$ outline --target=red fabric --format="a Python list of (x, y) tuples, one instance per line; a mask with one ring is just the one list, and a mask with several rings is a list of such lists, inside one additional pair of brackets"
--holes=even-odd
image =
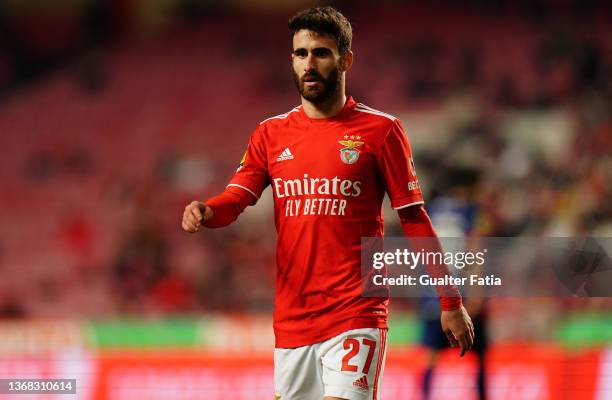
[(235, 187), (228, 187), (224, 192), (205, 201), (205, 203), (213, 210), (213, 218), (203, 224), (205, 226), (209, 228), (217, 228), (226, 226), (236, 220), (240, 213), (242, 213), (247, 206), (252, 203), (253, 199), (252, 195), (245, 191)]
[(346, 330), (365, 327), (386, 328), (388, 298), (361, 297), (361, 237), (383, 237), (382, 200), (387, 191), (395, 208), (423, 202), (414, 170), (409, 143), (398, 119), (359, 104), (350, 97), (343, 110), (334, 118), (310, 119), (300, 107), (262, 122), (251, 135), (245, 156), (227, 188), (235, 194), (242, 190), (243, 198), (232, 197), (230, 204), (225, 204), (226, 194), (208, 200), (215, 214), (208, 226), (221, 226), (234, 220), (247, 204), (254, 204), (268, 184), (273, 190), (275, 223), (278, 234), (276, 259), (277, 269), (274, 320), (276, 347), (289, 348), (316, 343), (337, 335)]
[[(413, 206), (398, 210), (402, 227), (405, 234), (408, 238), (413, 249), (423, 249), (428, 252), (443, 252), (434, 228), (428, 215), (424, 207), (420, 206)], [(445, 311), (459, 309), (462, 304), (462, 300), (458, 290), (455, 286), (450, 286), (446, 287), (436, 287), (440, 300), (441, 309)], [(426, 269), (429, 275), (433, 277), (439, 277), (450, 274), (446, 265), (431, 265), (426, 265)]]

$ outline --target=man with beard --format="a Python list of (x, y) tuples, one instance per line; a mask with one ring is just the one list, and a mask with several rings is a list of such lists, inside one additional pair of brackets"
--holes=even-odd
[[(275, 388), (277, 399), (344, 399), (349, 400), (378, 399), (381, 375), (384, 367), (387, 327), (387, 297), (363, 297), (361, 290), (361, 237), (383, 237), (382, 201), (386, 191), (393, 207), (397, 209), (406, 235), (414, 240), (419, 237), (436, 237), (423, 203), (409, 144), (398, 119), (357, 102), (345, 94), (346, 74), (353, 62), (351, 25), (343, 15), (331, 7), (317, 7), (300, 12), (288, 22), (293, 44), (292, 61), (294, 81), (301, 96), (301, 105), (287, 112), (262, 121), (251, 135), (246, 152), (237, 171), (224, 192), (204, 202), (194, 201), (184, 209), (182, 228), (188, 232), (198, 232), (201, 227), (216, 228), (231, 224), (248, 205), (254, 205), (269, 183), (273, 189), (275, 223), (277, 230), (277, 270), (274, 317), (275, 347)], [(453, 286), (440, 299), (442, 328), (453, 346), (460, 346), (462, 356), (473, 344), (473, 327), (457, 290)], [(446, 273), (446, 265), (442, 268), (435, 273)]]

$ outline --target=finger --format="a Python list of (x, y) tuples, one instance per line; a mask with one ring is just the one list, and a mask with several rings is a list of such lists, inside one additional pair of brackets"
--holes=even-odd
[(190, 228), (185, 220), (183, 220), (182, 223), (182, 229), (187, 232), (191, 233), (192, 232), (191, 228)]
[(212, 208), (206, 205), (203, 217), (203, 222), (205, 222), (209, 220), (213, 217), (213, 213)]
[(199, 221), (197, 217), (192, 211), (193, 210), (189, 210), (184, 217), (185, 220), (190, 223), (196, 226), (199, 224)]
[(192, 220), (188, 218), (188, 219), (185, 220), (185, 224), (187, 227), (188, 231), (193, 233), (193, 232), (197, 231), (198, 228)]
[(468, 350), (468, 343), (467, 334), (463, 333), (459, 335), (458, 340), (460, 348), (460, 356), (463, 357), (464, 355)]
[(469, 318), (468, 317), (465, 321), (466, 326), (466, 330), (469, 336), (470, 342), (473, 343), (475, 336), (474, 326), (472, 320)]
[(194, 206), (196, 207), (191, 207), (191, 215), (193, 215), (195, 219), (198, 223), (202, 220), (202, 214), (198, 206)]
[(475, 334), (473, 325), (470, 321), (469, 328), (470, 335), (469, 340), (469, 346), (470, 350), (473, 346), (475, 341)]
[(475, 332), (474, 327), (472, 322), (470, 322), (469, 326), (469, 330), (472, 344), (472, 346), (475, 340)]
[(445, 332), (446, 335), (451, 347), (454, 348), (458, 346), (458, 343), (451, 331), (450, 330)]
[(194, 217), (192, 213), (191, 208), (189, 205), (185, 210), (183, 214), (183, 219), (185, 220), (189, 220)]
[(459, 354), (462, 358), (463, 356), (467, 350), (466, 347), (467, 343), (465, 341), (465, 335), (461, 335), (463, 336), (459, 336), (458, 340), (459, 344)]

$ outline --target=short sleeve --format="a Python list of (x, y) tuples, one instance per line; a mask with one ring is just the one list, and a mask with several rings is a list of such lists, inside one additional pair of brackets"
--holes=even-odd
[(400, 209), (411, 206), (424, 203), (416, 172), (409, 142), (399, 120), (395, 119), (382, 144), (378, 157), (378, 162), (385, 181), (386, 189), (391, 201), (391, 204), (394, 209)]
[(268, 176), (266, 149), (264, 141), (258, 127), (255, 130), (250, 137), (246, 151), (240, 163), (236, 172), (228, 184), (228, 188), (233, 187), (240, 188), (250, 193), (254, 198), (252, 204), (255, 204), (269, 183), (269, 174)]

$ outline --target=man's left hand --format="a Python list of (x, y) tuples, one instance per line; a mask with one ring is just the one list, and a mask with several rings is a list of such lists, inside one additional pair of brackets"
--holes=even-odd
[(463, 357), (466, 352), (470, 350), (474, 342), (474, 328), (470, 317), (463, 305), (461, 307), (455, 310), (447, 311), (442, 311), (441, 320), (442, 329), (446, 335), (452, 347), (460, 347), (460, 356)]

